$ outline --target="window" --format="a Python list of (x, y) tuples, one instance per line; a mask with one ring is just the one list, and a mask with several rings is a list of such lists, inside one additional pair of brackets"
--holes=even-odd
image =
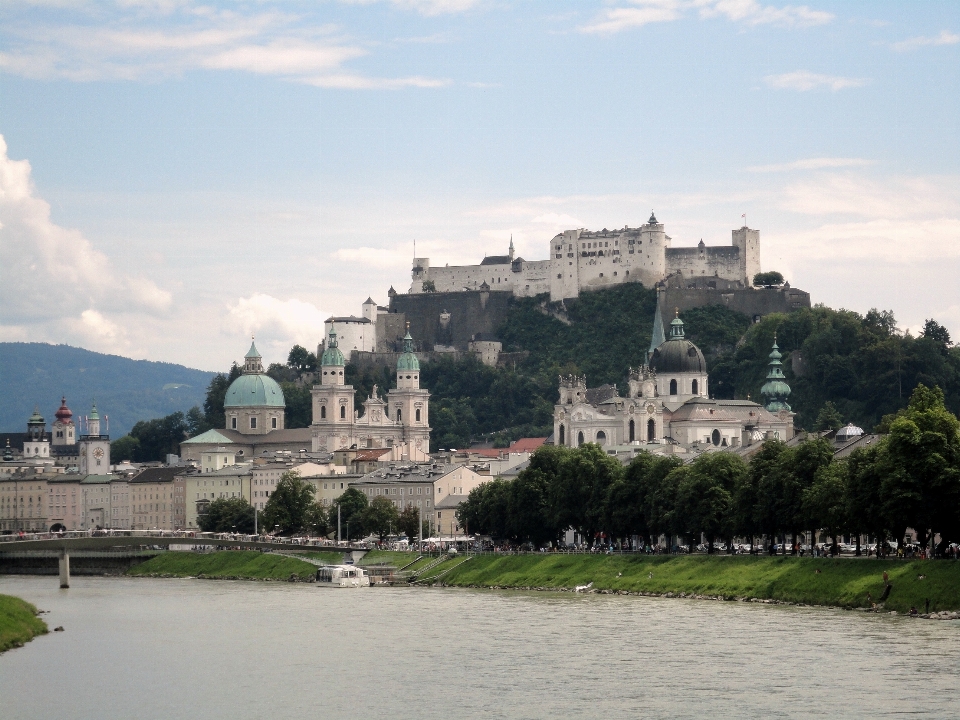
[(677, 382), (674, 378), (670, 382), (670, 387), (669, 394), (672, 396), (678, 394), (677, 389), (678, 391)]
[(721, 435), (719, 430), (715, 429), (712, 433), (711, 438), (712, 442), (715, 446), (719, 446), (721, 441)]
[[(629, 442), (634, 442), (636, 438), (635, 437), (635, 422), (632, 418), (629, 422), (628, 432)], [(562, 444), (562, 439), (561, 442)]]
[(698, 382), (695, 378), (692, 382), (692, 394), (696, 395), (697, 393), (698, 395)]
[(601, 446), (605, 444), (606, 440), (606, 436), (604, 431), (598, 431), (596, 436), (596, 440), (597, 444), (601, 445)]
[(341, 419), (345, 419), (346, 415), (346, 406), (341, 404), (340, 409), (340, 417)]
[(577, 442), (578, 446), (582, 445), (584, 441), (584, 435), (582, 431), (578, 433), (578, 440)]
[(565, 428), (562, 423), (559, 427), (559, 443), (561, 446), (565, 445)]
[(321, 406), (320, 411), (320, 418), (322, 419), (326, 419), (326, 408), (325, 406)]
[(401, 408), (398, 407), (396, 410), (396, 418), (397, 422), (401, 422), (402, 420), (402, 413)]
[(421, 420), (421, 411), (420, 409), (416, 409), (416, 416), (415, 418), (417, 422), (420, 422)]
[(257, 427), (257, 418), (255, 417), (251, 417), (250, 420), (250, 428), (252, 429), (256, 429)]
[(231, 429), (237, 429), (237, 419), (238, 418), (235, 417), (231, 418)]
[(271, 420), (272, 429), (277, 429), (278, 425), (278, 420), (275, 416)]

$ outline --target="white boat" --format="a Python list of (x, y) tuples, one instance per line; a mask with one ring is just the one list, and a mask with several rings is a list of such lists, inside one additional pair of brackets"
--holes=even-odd
[(359, 567), (352, 565), (330, 565), (318, 567), (316, 579), (318, 585), (322, 587), (347, 588), (370, 587), (370, 577)]

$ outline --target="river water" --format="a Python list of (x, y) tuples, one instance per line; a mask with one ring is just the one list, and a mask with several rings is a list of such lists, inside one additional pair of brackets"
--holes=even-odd
[(0, 577), (0, 593), (19, 595), (45, 610), (49, 627), (65, 627), (0, 656), (0, 718), (152, 719), (195, 718), (582, 718), (883, 718), (910, 715), (941, 718), (960, 717), (960, 625), (836, 610), (656, 598), (418, 588), (335, 590), (304, 584), (158, 579), (73, 577), (70, 590), (58, 590), (56, 577)]

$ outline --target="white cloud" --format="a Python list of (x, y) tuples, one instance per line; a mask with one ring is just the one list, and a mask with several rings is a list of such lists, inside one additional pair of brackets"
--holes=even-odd
[(764, 82), (770, 87), (778, 89), (789, 89), (803, 92), (825, 87), (835, 92), (846, 88), (861, 87), (867, 84), (868, 80), (861, 78), (840, 77), (814, 73), (803, 70), (777, 75), (771, 75), (763, 78)]
[(812, 10), (807, 6), (793, 6), (789, 5), (781, 7), (765, 6), (754, 0), (697, 0), (696, 4), (700, 7), (700, 15), (705, 18), (723, 16), (734, 22), (743, 22), (750, 25), (769, 24), (790, 27), (807, 27), (826, 24), (832, 21), (835, 17), (831, 12)]
[(960, 192), (957, 188), (957, 179), (948, 177), (890, 177), (875, 179), (854, 173), (820, 175), (813, 179), (790, 183), (780, 190), (782, 206), (791, 212), (811, 216), (845, 216), (895, 220), (904, 220), (908, 218), (927, 219), (960, 214)]
[(532, 222), (547, 225), (553, 227), (561, 227), (565, 229), (571, 229), (580, 227), (578, 220), (569, 214), (563, 213), (550, 212), (539, 215), (533, 218)]
[(899, 52), (911, 50), (926, 46), (935, 46), (952, 45), (960, 43), (960, 34), (952, 33), (944, 29), (938, 36), (930, 37), (920, 36), (907, 39), (893, 44), (892, 47)]
[[(414, 11), (422, 15), (429, 16), (463, 13), (480, 5), (482, 0), (385, 0), (391, 5), (401, 9)], [(344, 4), (361, 5), (371, 5), (377, 3), (381, 0), (341, 0)]]
[(590, 23), (580, 28), (581, 32), (591, 34), (612, 34), (654, 23), (668, 22), (678, 20), (683, 16), (681, 3), (665, 0), (664, 2), (646, 3), (641, 7), (622, 7), (605, 10), (601, 15)]
[(787, 163), (752, 166), (745, 168), (750, 172), (762, 173), (779, 172), (787, 172), (795, 170), (810, 170), (833, 169), (849, 167), (860, 167), (872, 165), (874, 161), (858, 158), (830, 158), (822, 157), (799, 160)]
[(685, 18), (687, 11), (696, 10), (702, 19), (724, 17), (731, 21), (753, 26), (770, 25), (801, 28), (826, 24), (832, 21), (835, 16), (829, 12), (814, 10), (805, 5), (799, 6), (788, 5), (780, 7), (761, 4), (755, 0), (633, 0), (631, 5), (611, 8), (604, 11), (591, 22), (579, 28), (581, 32), (592, 34), (612, 34), (654, 23), (670, 22)]
[(285, 356), (291, 345), (298, 344), (311, 349), (323, 336), (323, 323), (327, 315), (313, 304), (293, 298), (282, 300), (264, 293), (257, 293), (245, 298), (239, 298), (229, 307), (224, 324), (226, 334), (256, 336), (261, 352), (267, 357), (268, 347), (274, 356)]
[(171, 308), (172, 294), (145, 277), (124, 274), (78, 230), (63, 228), (52, 221), (50, 204), (37, 195), (31, 176), (29, 161), (9, 159), (5, 139), (0, 135), (0, 265), (3, 269), (3, 281), (0, 285), (0, 337), (21, 338), (25, 329), (33, 337), (41, 336), (86, 342), (86, 346), (104, 350), (119, 351), (129, 347), (125, 325), (119, 318), (130, 311), (157, 318)]
[(379, 78), (344, 69), (346, 64), (370, 53), (364, 45), (343, 36), (337, 28), (326, 25), (309, 25), (300, 18), (274, 12), (243, 15), (238, 12), (216, 11), (187, 3), (158, 6), (150, 3), (118, 17), (91, 25), (89, 20), (70, 22), (66, 17), (58, 25), (10, 24), (0, 36), (4, 49), (0, 54), (0, 71), (35, 79), (65, 79), (75, 81), (120, 80), (148, 80), (180, 75), (194, 69), (245, 72), (323, 87), (350, 89), (394, 89), (406, 87), (439, 87), (449, 84), (448, 80), (423, 77)]

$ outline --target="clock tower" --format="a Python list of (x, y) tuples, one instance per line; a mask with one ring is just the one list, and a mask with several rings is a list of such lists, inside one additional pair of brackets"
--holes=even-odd
[(109, 435), (101, 433), (101, 420), (94, 400), (90, 415), (85, 418), (85, 433), (80, 434), (79, 443), (80, 473), (84, 475), (106, 475), (110, 473), (110, 446)]

